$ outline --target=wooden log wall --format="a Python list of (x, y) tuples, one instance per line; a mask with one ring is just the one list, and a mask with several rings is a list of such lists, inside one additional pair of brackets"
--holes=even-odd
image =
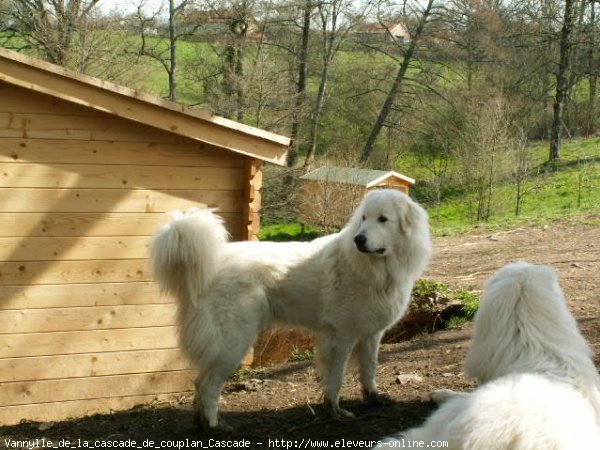
[(147, 258), (150, 237), (167, 218), (164, 212), (199, 205), (218, 206), (233, 236), (238, 239), (247, 237), (248, 187), (246, 179), (249, 159), (226, 151), (209, 148), (183, 138), (0, 82), (0, 293), (0, 424), (11, 424), (26, 420), (47, 421), (129, 407), (155, 399), (162, 399), (191, 388), (192, 376), (188, 364), (179, 353), (174, 323), (174, 304), (153, 287)]

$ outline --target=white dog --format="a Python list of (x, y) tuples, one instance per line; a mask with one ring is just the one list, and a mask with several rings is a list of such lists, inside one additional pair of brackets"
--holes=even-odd
[(520, 262), (509, 264), (498, 271), (488, 282), (475, 321), (473, 341), (465, 363), (466, 372), (480, 381), (483, 385), (471, 393), (458, 393), (448, 390), (435, 391), (432, 395), (433, 399), (444, 404), (420, 428), (412, 429), (384, 444), (383, 448), (396, 448), (403, 441), (448, 441), (450, 449), (471, 450), (585, 450), (600, 449), (600, 378), (592, 360), (592, 353), (578, 329), (576, 322), (567, 309), (557, 276), (552, 268)]
[(309, 328), (317, 334), (317, 362), (326, 404), (334, 418), (352, 415), (339, 407), (339, 393), (347, 361), (354, 351), (357, 356), (365, 400), (377, 400), (375, 377), (378, 348), (383, 332), (401, 318), (407, 308), (414, 280), (421, 275), (428, 261), (431, 249), (427, 213), (406, 195), (394, 190), (380, 190), (368, 194), (342, 232), (304, 243), (240, 242), (227, 244), (227, 233), (220, 218), (209, 210), (198, 210), (177, 214), (176, 220), (158, 232), (153, 242), (152, 257), (155, 276), (163, 289), (175, 295), (179, 301), (180, 340), (184, 351), (198, 365), (199, 375), (196, 381), (196, 417), (200, 425), (218, 426), (218, 398), (227, 377), (235, 370), (261, 330), (271, 323), (278, 322)]

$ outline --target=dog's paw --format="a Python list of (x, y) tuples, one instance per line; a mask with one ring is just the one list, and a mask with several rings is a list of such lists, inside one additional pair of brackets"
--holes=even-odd
[(331, 418), (335, 420), (350, 419), (354, 419), (357, 417), (353, 413), (347, 410), (340, 407), (339, 404), (331, 402), (329, 399), (325, 398), (324, 405)]
[(430, 399), (436, 403), (441, 404), (447, 401), (456, 396), (461, 395), (461, 393), (448, 389), (441, 389), (430, 392)]
[(355, 414), (350, 411), (349, 411), (338, 406), (337, 408), (330, 410), (332, 418), (336, 420), (349, 419), (356, 419), (356, 418)]
[(225, 433), (230, 433), (234, 431), (234, 428), (222, 419), (219, 419), (216, 428), (217, 431)]
[(376, 391), (370, 391), (363, 388), (362, 393), (363, 400), (369, 405), (374, 406), (380, 406), (387, 405), (393, 403), (393, 400), (389, 396), (385, 394), (381, 394)]
[(197, 426), (200, 430), (221, 433), (229, 433), (235, 430), (234, 428), (228, 424), (224, 420), (220, 418), (213, 420), (208, 420), (205, 416), (196, 410), (194, 413), (194, 421)]

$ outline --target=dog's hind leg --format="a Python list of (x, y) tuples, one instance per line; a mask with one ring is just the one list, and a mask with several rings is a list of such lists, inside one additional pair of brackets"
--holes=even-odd
[(219, 398), (224, 385), (230, 375), (238, 368), (241, 361), (249, 349), (256, 335), (256, 332), (251, 336), (243, 336), (241, 332), (232, 343), (232, 339), (227, 339), (227, 343), (214, 343), (227, 346), (220, 347), (220, 351), (213, 359), (203, 361), (195, 384), (196, 388), (195, 399), (195, 420), (201, 428), (213, 428), (217, 427), (222, 428), (226, 431), (232, 428), (219, 419), (218, 410)]
[(228, 377), (236, 370), (260, 331), (267, 322), (269, 315), (268, 303), (262, 288), (240, 280), (223, 280), (220, 285), (214, 287), (214, 292), (209, 296), (204, 297), (196, 320), (184, 330), (188, 339), (183, 341), (187, 344), (188, 355), (196, 362), (199, 369), (199, 375), (196, 381), (195, 410), (196, 422), (202, 427), (214, 428), (218, 426), (226, 428), (218, 419), (218, 402), (223, 387)]
[(195, 406), (194, 417), (197, 424), (202, 428), (214, 428), (221, 427), (225, 429), (230, 429), (229, 426), (219, 421), (218, 412), (218, 404), (220, 395), (226, 380), (230, 373), (236, 368), (235, 364), (231, 370), (219, 370), (222, 368), (210, 368), (206, 371), (202, 371), (196, 380)]
[(358, 342), (355, 351), (359, 368), (359, 375), (362, 388), (363, 399), (368, 402), (374, 404), (380, 404), (390, 400), (387, 397), (379, 395), (376, 384), (376, 373), (379, 345), (383, 333), (377, 333)]
[(317, 346), (317, 366), (324, 395), (324, 403), (329, 412), (334, 419), (347, 418), (351, 418), (355, 417), (353, 413), (344, 409), (339, 406), (339, 391), (342, 384), (346, 366), (352, 351), (353, 343), (341, 341), (338, 341), (334, 338), (319, 336), (319, 342)]
[(264, 317), (259, 314), (250, 314), (241, 307), (233, 315), (217, 324), (219, 331), (214, 333), (206, 351), (198, 361), (200, 372), (196, 381), (195, 412), (196, 422), (202, 427), (213, 428), (217, 427), (228, 428), (218, 417), (218, 404), (220, 395), (227, 378), (239, 367), (240, 363), (254, 341), (264, 322)]

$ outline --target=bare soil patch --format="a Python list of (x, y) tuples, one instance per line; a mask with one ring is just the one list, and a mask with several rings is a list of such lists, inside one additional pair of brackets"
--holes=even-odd
[[(432, 389), (447, 388), (469, 390), (476, 385), (462, 373), (462, 363), (469, 344), (471, 329), (469, 325), (460, 329), (419, 336), (407, 342), (382, 345), (378, 375), (380, 390), (391, 398), (391, 403), (381, 406), (366, 406), (360, 400), (360, 389), (356, 377), (348, 376), (342, 391), (342, 406), (354, 412), (358, 419), (338, 422), (329, 421), (320, 406), (320, 395), (311, 361), (305, 361), (282, 364), (253, 372), (247, 376), (229, 383), (222, 397), (221, 409), (224, 419), (235, 428), (236, 432), (207, 434), (197, 430), (192, 422), (191, 395), (185, 395), (169, 404), (159, 404), (144, 406), (125, 412), (91, 417), (52, 424), (24, 424), (0, 429), (0, 448), (5, 444), (4, 439), (66, 439), (76, 443), (86, 441), (92, 446), (95, 440), (133, 439), (140, 445), (149, 438), (157, 446), (160, 440), (201, 440), (208, 446), (208, 439), (248, 439), (252, 448), (274, 448), (283, 448), (273, 440), (284, 439), (305, 445), (307, 439), (318, 440), (373, 440), (390, 433), (419, 424), (435, 407), (427, 398)], [(559, 223), (540, 228), (523, 228), (492, 234), (484, 233), (434, 239), (435, 255), (427, 277), (480, 292), (485, 280), (506, 262), (520, 260), (553, 265), (558, 271), (571, 309), (578, 320), (582, 330), (596, 352), (596, 363), (600, 366), (600, 298), (597, 293), (600, 286), (600, 227)]]

